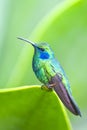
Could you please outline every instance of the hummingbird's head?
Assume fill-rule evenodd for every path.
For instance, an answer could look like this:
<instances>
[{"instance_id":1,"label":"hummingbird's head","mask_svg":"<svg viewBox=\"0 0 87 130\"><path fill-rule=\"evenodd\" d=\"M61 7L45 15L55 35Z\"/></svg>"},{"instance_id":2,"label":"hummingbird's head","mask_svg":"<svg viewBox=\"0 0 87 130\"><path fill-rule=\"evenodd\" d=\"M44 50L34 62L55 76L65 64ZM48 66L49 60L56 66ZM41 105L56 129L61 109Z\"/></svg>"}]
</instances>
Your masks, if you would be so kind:
<instances>
[{"instance_id":1,"label":"hummingbird's head","mask_svg":"<svg viewBox=\"0 0 87 130\"><path fill-rule=\"evenodd\" d=\"M54 56L54 54L50 46L48 45L50 44L44 43L37 44L23 38L19 37L17 38L19 39L29 43L34 47L35 51L35 56L36 56L41 59L45 60L46 59L53 58Z\"/></svg>"},{"instance_id":2,"label":"hummingbird's head","mask_svg":"<svg viewBox=\"0 0 87 130\"><path fill-rule=\"evenodd\" d=\"M41 43L36 46L38 47L35 47L35 55L39 57L39 58L44 60L47 59L54 57L54 54L50 46L48 45L50 44L45 43Z\"/></svg>"}]
</instances>

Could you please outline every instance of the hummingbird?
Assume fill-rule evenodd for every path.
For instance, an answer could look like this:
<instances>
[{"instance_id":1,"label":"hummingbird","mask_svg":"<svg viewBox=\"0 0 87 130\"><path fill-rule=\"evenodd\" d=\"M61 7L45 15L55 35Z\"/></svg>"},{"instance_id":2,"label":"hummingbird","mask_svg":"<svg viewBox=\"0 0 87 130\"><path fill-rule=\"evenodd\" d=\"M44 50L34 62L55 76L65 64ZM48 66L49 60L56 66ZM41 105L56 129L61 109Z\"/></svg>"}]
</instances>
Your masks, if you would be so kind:
<instances>
[{"instance_id":1,"label":"hummingbird","mask_svg":"<svg viewBox=\"0 0 87 130\"><path fill-rule=\"evenodd\" d=\"M55 57L54 53L51 48L49 44L45 43L42 43L38 44L28 40L21 37L18 37L18 39L22 40L30 44L34 47L34 53L32 63L32 67L34 72L36 76L43 85L42 87L46 87L49 90L54 90L60 99L69 111L75 115L77 115L81 116L81 113L76 102L75 101L72 95L71 88L70 89L70 84L66 75L62 67L58 61Z\"/></svg>"}]
</instances>

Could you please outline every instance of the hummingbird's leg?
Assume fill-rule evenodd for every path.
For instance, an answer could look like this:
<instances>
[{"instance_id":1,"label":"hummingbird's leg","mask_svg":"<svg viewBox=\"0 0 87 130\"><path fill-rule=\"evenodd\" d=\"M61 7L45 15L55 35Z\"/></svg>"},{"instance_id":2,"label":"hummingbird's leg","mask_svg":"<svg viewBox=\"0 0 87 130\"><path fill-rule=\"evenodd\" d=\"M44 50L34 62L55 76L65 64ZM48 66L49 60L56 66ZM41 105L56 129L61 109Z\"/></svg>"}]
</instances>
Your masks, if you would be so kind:
<instances>
[{"instance_id":1,"label":"hummingbird's leg","mask_svg":"<svg viewBox=\"0 0 87 130\"><path fill-rule=\"evenodd\" d=\"M52 87L49 87L49 85L44 85L44 83L41 87L42 90L51 91L52 91Z\"/></svg>"},{"instance_id":2,"label":"hummingbird's leg","mask_svg":"<svg viewBox=\"0 0 87 130\"><path fill-rule=\"evenodd\" d=\"M51 91L52 91L56 84L57 83L50 83L52 84L42 85L41 88L42 90Z\"/></svg>"},{"instance_id":3,"label":"hummingbird's leg","mask_svg":"<svg viewBox=\"0 0 87 130\"><path fill-rule=\"evenodd\" d=\"M56 85L56 83L52 83L48 85L49 90L50 89L53 89Z\"/></svg>"}]
</instances>

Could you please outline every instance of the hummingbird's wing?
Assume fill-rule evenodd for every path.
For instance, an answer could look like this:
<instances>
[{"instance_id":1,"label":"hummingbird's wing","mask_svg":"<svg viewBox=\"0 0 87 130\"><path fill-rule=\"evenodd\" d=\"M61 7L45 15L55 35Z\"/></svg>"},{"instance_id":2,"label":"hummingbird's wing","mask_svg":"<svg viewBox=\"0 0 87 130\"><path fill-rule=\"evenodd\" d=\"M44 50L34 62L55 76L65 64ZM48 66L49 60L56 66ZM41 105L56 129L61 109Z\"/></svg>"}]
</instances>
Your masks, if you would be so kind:
<instances>
[{"instance_id":1,"label":"hummingbird's wing","mask_svg":"<svg viewBox=\"0 0 87 130\"><path fill-rule=\"evenodd\" d=\"M52 77L50 82L48 83L51 84L55 84L53 88L54 88L55 91L61 100L64 104L72 113L76 115L80 115L81 116L80 110L79 109L73 97L72 96L72 95L68 81L68 80L65 74L64 75L64 71L61 67L60 64L58 64L60 67L58 72L55 66L55 62L51 62L50 66L51 64L51 68L54 72L55 70L55 76ZM57 64L56 66L58 67ZM67 86L68 84L68 88ZM64 82L65 81L67 82Z\"/></svg>"},{"instance_id":2,"label":"hummingbird's wing","mask_svg":"<svg viewBox=\"0 0 87 130\"><path fill-rule=\"evenodd\" d=\"M66 107L74 114L76 115L80 115L81 116L80 110L79 109L72 96L72 95L69 94L61 80L59 76L57 74L53 77L52 78L50 82L51 84L55 84L54 89L57 94Z\"/></svg>"}]
</instances>

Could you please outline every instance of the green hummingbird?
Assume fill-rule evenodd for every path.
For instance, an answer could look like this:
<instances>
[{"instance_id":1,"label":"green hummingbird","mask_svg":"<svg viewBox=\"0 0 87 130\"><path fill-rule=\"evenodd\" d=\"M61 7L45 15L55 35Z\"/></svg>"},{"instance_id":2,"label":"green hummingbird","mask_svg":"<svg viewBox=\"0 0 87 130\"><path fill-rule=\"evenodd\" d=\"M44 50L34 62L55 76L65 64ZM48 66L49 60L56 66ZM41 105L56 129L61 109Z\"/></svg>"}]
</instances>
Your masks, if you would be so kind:
<instances>
[{"instance_id":1,"label":"green hummingbird","mask_svg":"<svg viewBox=\"0 0 87 130\"><path fill-rule=\"evenodd\" d=\"M45 84L43 85L50 90L51 89L53 89L59 97L63 103L67 108L70 111L74 114L77 115L81 116L81 113L72 95L71 88L70 90L70 85L67 77L63 69L60 64L56 59L54 55L54 53L49 45L50 44L44 43L37 44L23 38L19 37L17 38L21 40L22 40L31 44L34 48L34 54L32 63L32 67L34 72L37 77L41 82L41 83Z\"/></svg>"}]
</instances>

